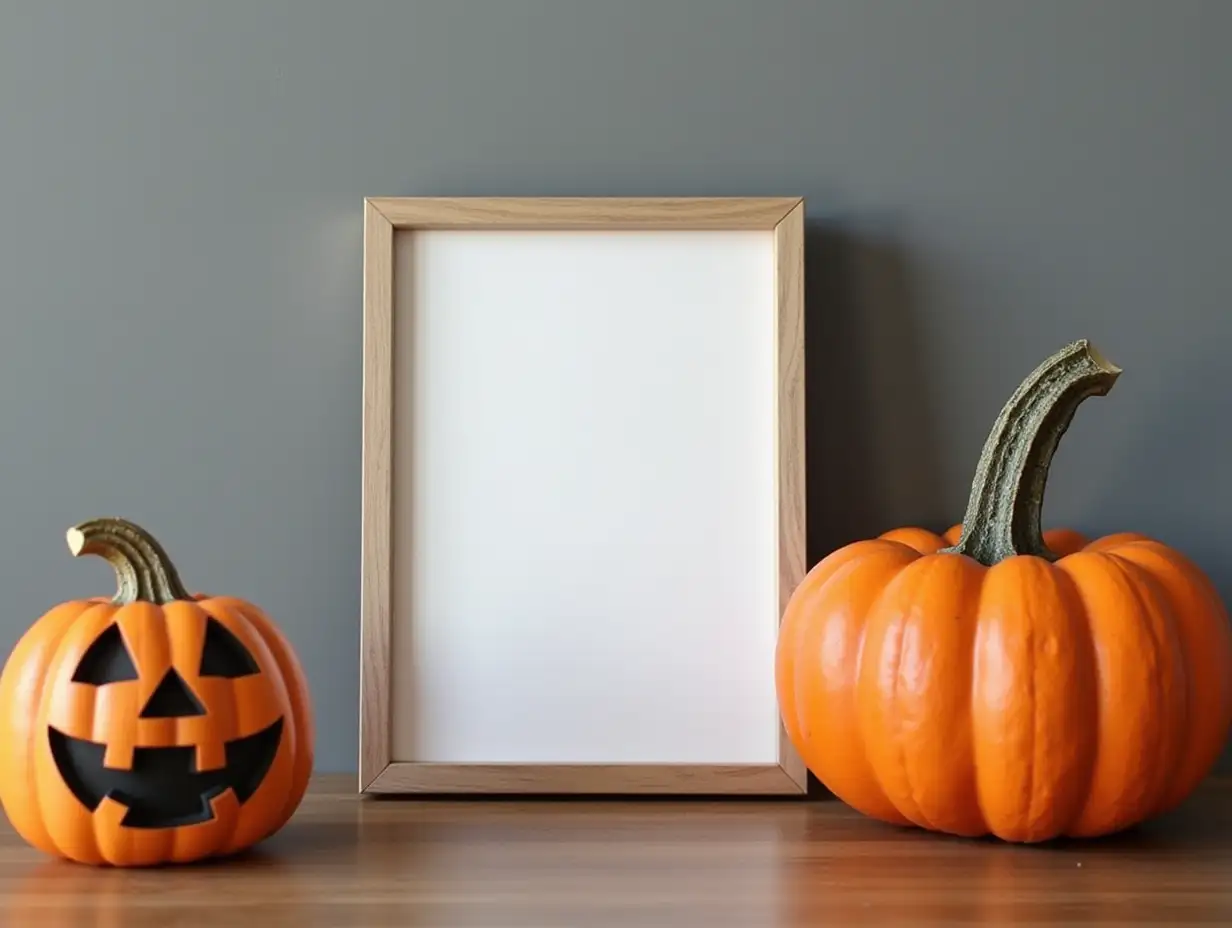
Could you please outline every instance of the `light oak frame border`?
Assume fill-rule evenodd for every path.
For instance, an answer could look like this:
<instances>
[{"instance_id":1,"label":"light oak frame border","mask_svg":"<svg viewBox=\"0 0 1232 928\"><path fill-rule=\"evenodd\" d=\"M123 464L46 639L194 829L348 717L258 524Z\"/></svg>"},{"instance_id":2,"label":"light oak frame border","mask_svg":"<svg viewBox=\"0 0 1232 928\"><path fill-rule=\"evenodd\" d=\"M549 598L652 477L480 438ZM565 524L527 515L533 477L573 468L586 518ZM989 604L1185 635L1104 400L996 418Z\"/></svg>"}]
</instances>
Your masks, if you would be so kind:
<instances>
[{"instance_id":1,"label":"light oak frame border","mask_svg":"<svg viewBox=\"0 0 1232 928\"><path fill-rule=\"evenodd\" d=\"M394 236L396 230L471 229L773 230L776 262L777 434L779 616L806 571L804 401L804 201L800 198L386 198L365 199L363 243L363 359L362 578L360 634L359 792L378 794L440 793L677 794L806 795L807 770L780 723L778 762L764 765L647 765L445 764L395 761L390 755L391 545L393 356L392 340Z\"/></svg>"}]
</instances>

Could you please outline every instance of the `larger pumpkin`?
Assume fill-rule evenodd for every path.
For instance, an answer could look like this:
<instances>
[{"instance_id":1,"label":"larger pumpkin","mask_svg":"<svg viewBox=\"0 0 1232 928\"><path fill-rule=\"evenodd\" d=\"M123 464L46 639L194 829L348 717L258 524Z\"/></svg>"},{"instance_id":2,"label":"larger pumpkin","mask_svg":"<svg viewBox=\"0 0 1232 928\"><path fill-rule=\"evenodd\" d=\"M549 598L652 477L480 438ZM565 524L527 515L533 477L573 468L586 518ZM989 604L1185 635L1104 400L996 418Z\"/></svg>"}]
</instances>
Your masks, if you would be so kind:
<instances>
[{"instance_id":1,"label":"larger pumpkin","mask_svg":"<svg viewBox=\"0 0 1232 928\"><path fill-rule=\"evenodd\" d=\"M1030 375L1004 406L981 455L958 542L930 553L893 539L870 539L840 548L815 566L793 594L781 622L775 673L785 731L811 770L840 799L877 820L965 836L991 835L1020 842L1110 834L1171 809L1184 800L1211 769L1232 726L1232 640L1225 608L1205 575L1180 552L1139 534L1125 533L1094 540L1065 555L1049 549L1039 528L1043 493L1053 453L1083 399L1108 393L1121 371L1082 340L1064 348Z\"/></svg>"},{"instance_id":2,"label":"larger pumpkin","mask_svg":"<svg viewBox=\"0 0 1232 928\"><path fill-rule=\"evenodd\" d=\"M87 599L63 603L40 618L17 643L0 678L0 802L18 834L40 850L84 863L129 866L191 861L244 849L281 829L303 797L312 767L314 739L311 708L304 674L289 644L264 611L235 597L190 595L162 548L144 530L120 519L86 522L68 532L73 554L99 554L114 566L120 586L114 599Z\"/></svg>"}]
</instances>

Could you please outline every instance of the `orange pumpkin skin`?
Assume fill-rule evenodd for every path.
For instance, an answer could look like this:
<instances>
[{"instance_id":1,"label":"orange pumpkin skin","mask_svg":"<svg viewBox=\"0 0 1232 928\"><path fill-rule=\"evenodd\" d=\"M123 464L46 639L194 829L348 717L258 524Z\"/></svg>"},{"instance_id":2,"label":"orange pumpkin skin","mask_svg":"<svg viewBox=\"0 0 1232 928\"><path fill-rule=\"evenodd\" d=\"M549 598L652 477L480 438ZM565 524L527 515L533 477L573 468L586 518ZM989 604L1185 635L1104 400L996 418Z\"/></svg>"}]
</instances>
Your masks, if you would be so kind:
<instances>
[{"instance_id":1,"label":"orange pumpkin skin","mask_svg":"<svg viewBox=\"0 0 1232 928\"><path fill-rule=\"evenodd\" d=\"M885 532L878 537L883 539L900 541L922 553L934 553L942 548L956 545L961 538L962 524L957 523L939 535L927 529L916 527L902 527ZM1087 537L1071 528L1048 529L1042 533L1045 544L1057 554L1066 555L1080 550L1088 544Z\"/></svg>"},{"instance_id":2,"label":"orange pumpkin skin","mask_svg":"<svg viewBox=\"0 0 1232 928\"><path fill-rule=\"evenodd\" d=\"M1009 841L1041 841L1060 836L1094 836L1114 832L1171 809L1188 796L1217 760L1232 721L1232 647L1224 608L1201 572L1175 551L1139 535L1105 538L1052 564L1026 555L987 567L958 554L923 554L897 541L877 539L848 545L816 565L790 601L783 618L777 655L778 694L787 733L811 770L837 797L872 818L967 836L991 834Z\"/></svg>"},{"instance_id":3,"label":"orange pumpkin skin","mask_svg":"<svg viewBox=\"0 0 1232 928\"><path fill-rule=\"evenodd\" d=\"M989 835L1017 843L1112 834L1180 804L1213 767L1232 727L1232 637L1225 608L1208 578L1180 552L1137 533L1112 534L1067 553L1046 549L1038 532L1039 486L1023 489L1049 461L1025 455L1013 468L982 467L980 474L1021 481L999 490L976 476L965 537L954 550L940 550L914 529L844 546L814 566L793 594L782 618L776 657L777 693L785 731L811 771L838 798L866 815L887 822L969 837ZM1118 369L1096 365L1104 380L1072 352L1061 362L1083 372L1085 395L1094 395L1093 382L1109 386ZM1021 431L1022 409L990 441L1006 442ZM1056 420L1044 408L1035 420L1039 429Z\"/></svg>"},{"instance_id":4,"label":"orange pumpkin skin","mask_svg":"<svg viewBox=\"0 0 1232 928\"><path fill-rule=\"evenodd\" d=\"M301 802L311 773L314 750L313 714L303 671L289 643L264 611L235 597L194 594L164 602L114 602L97 598L62 603L41 617L16 644L0 678L0 802L16 831L30 844L48 854L87 864L125 866L183 863L244 850L280 829ZM186 748L199 771L217 771L229 765L226 743L265 731L278 732L260 763L264 772L241 803L234 788L222 788L195 823L158 825L156 818L136 826L125 822L130 806L110 793L91 811L71 788L54 745L61 736L101 745L104 767L130 771L142 749ZM73 680L92 645L118 628L133 670L125 679L99 684ZM217 675L203 659L211 620L229 632L254 663L241 674ZM152 705L157 688L176 674L197 706L159 717L140 717L143 708Z\"/></svg>"}]
</instances>

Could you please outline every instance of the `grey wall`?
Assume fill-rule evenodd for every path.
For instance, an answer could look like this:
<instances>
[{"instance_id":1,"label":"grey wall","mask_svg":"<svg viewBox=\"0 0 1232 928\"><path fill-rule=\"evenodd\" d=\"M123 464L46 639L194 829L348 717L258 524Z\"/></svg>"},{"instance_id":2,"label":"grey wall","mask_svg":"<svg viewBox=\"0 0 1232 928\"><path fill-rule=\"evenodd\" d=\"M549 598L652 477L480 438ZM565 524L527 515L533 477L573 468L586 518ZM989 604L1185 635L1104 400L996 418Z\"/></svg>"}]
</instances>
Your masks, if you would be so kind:
<instances>
[{"instance_id":1,"label":"grey wall","mask_svg":"<svg viewBox=\"0 0 1232 928\"><path fill-rule=\"evenodd\" d=\"M1092 532L1142 529L1185 549L1232 595L1232 451L1224 377L1232 334L1232 56L1232 4L1218 0L811 0L439 0L422 2L44 0L0 5L0 435L5 436L0 489L0 648L58 600L110 590L105 566L72 561L62 539L68 525L96 514L125 514L158 533L193 587L248 596L275 614L305 661L318 706L321 770L353 770L356 743L361 351L361 197L372 194L803 194L809 201L812 552L903 523L946 524L961 517L967 480L989 423L1018 380L1063 342L1088 336L1126 370L1112 395L1084 406L1060 453L1045 517Z\"/></svg>"}]
</instances>

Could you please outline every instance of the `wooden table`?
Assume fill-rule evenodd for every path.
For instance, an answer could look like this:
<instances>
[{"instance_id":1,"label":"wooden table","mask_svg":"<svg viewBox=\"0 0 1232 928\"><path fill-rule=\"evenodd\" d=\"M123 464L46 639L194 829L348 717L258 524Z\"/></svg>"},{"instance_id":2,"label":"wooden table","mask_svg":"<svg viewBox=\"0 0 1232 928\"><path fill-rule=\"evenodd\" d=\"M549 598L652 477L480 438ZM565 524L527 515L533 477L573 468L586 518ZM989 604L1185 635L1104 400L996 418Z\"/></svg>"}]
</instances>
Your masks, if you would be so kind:
<instances>
[{"instance_id":1,"label":"wooden table","mask_svg":"<svg viewBox=\"0 0 1232 928\"><path fill-rule=\"evenodd\" d=\"M188 928L192 926L367 926L527 928L664 926L761 928L878 925L1232 925L1232 781L1211 781L1179 812L1126 835L1100 842L1050 847L1013 847L994 842L950 839L879 825L830 800L629 801L362 800L351 793L353 777L320 779L287 829L244 857L210 865L143 871L104 870L47 860L21 843L5 822L0 828L0 924L13 928Z\"/></svg>"}]
</instances>

